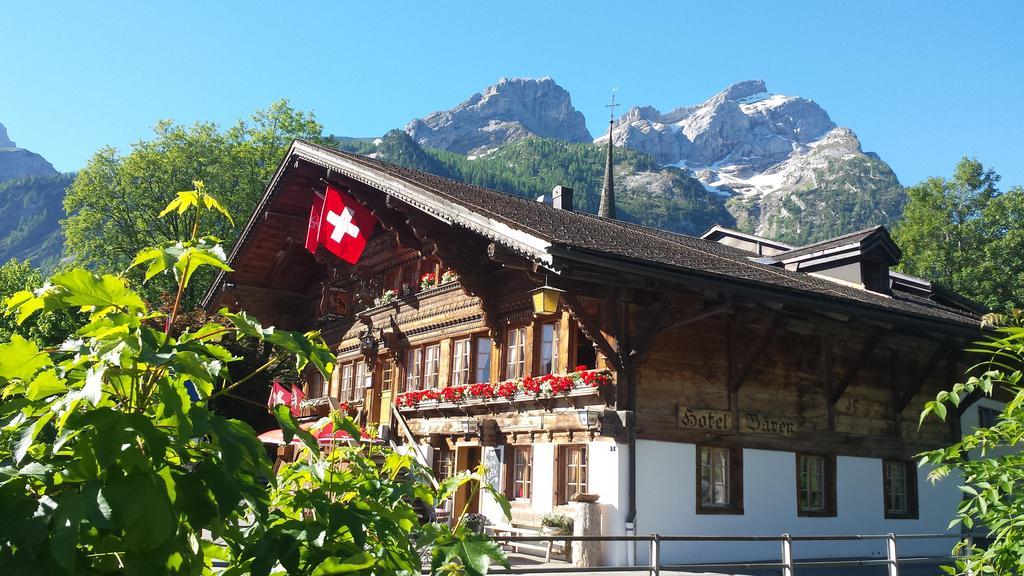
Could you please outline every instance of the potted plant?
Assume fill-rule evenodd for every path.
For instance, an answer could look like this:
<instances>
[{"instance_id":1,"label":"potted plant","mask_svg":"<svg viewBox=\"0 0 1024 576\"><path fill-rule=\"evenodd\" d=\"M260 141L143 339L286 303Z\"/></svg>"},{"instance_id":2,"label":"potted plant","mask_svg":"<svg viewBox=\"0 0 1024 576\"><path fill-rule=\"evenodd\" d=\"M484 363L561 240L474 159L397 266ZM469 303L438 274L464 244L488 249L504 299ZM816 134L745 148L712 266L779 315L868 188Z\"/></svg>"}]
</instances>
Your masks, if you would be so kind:
<instances>
[{"instance_id":1,"label":"potted plant","mask_svg":"<svg viewBox=\"0 0 1024 576\"><path fill-rule=\"evenodd\" d=\"M476 513L470 513L465 515L463 522L468 529L479 533L483 533L486 526L490 523L488 518L485 515Z\"/></svg>"},{"instance_id":2,"label":"potted plant","mask_svg":"<svg viewBox=\"0 0 1024 576\"><path fill-rule=\"evenodd\" d=\"M374 299L374 306L381 306L389 304L395 300L396 300L397 296L396 292L392 289L388 289L379 297Z\"/></svg>"},{"instance_id":3,"label":"potted plant","mask_svg":"<svg viewBox=\"0 0 1024 576\"><path fill-rule=\"evenodd\" d=\"M431 272L427 272L421 276L420 281L420 290L422 291L427 290L433 287L437 284L437 277L435 273Z\"/></svg>"},{"instance_id":4,"label":"potted plant","mask_svg":"<svg viewBox=\"0 0 1024 576\"><path fill-rule=\"evenodd\" d=\"M574 528L574 520L570 517L564 514L556 513L549 513L542 516L541 523L542 533L550 535L572 535Z\"/></svg>"}]
</instances>

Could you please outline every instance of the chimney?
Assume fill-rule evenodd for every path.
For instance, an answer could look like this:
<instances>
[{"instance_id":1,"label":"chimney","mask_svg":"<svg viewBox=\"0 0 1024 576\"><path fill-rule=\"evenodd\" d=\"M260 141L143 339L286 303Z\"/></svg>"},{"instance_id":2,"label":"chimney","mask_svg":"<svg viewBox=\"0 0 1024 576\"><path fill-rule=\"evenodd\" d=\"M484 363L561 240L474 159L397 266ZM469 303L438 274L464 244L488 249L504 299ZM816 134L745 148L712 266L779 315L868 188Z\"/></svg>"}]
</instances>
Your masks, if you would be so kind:
<instances>
[{"instance_id":1,"label":"chimney","mask_svg":"<svg viewBox=\"0 0 1024 576\"><path fill-rule=\"evenodd\" d=\"M571 188L559 185L554 187L552 191L552 204L555 208L569 211L573 211L573 189Z\"/></svg>"}]
</instances>

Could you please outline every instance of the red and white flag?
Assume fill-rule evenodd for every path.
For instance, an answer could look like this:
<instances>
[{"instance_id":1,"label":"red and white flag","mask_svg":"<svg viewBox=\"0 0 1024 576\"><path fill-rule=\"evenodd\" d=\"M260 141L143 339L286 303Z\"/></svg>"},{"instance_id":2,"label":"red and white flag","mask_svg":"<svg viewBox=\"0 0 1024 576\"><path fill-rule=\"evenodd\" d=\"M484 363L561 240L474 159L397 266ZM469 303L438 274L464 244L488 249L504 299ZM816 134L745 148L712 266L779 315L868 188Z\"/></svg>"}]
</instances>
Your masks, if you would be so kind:
<instances>
[{"instance_id":1,"label":"red and white flag","mask_svg":"<svg viewBox=\"0 0 1024 576\"><path fill-rule=\"evenodd\" d=\"M322 218L322 214L324 205L324 198L315 193L311 209L305 243L306 250L314 254L319 243L320 223Z\"/></svg>"},{"instance_id":2,"label":"red and white flag","mask_svg":"<svg viewBox=\"0 0 1024 576\"><path fill-rule=\"evenodd\" d=\"M351 196L328 185L318 221L314 232L313 216L317 210L316 199L311 210L310 227L307 233L307 249L311 248L310 237L316 235L319 243L342 260L353 264L358 261L375 226L376 220L370 211L361 205ZM313 246L311 252L315 252L315 246Z\"/></svg>"},{"instance_id":3,"label":"red and white flag","mask_svg":"<svg viewBox=\"0 0 1024 576\"><path fill-rule=\"evenodd\" d=\"M305 400L306 396L302 389L295 384L292 384L291 391L291 403L290 403L292 415L298 417L300 414L300 406L302 401Z\"/></svg>"},{"instance_id":4,"label":"red and white flag","mask_svg":"<svg viewBox=\"0 0 1024 576\"><path fill-rule=\"evenodd\" d=\"M280 382L275 380L272 386L271 392L267 404L271 409L280 404L291 405L292 395Z\"/></svg>"}]
</instances>

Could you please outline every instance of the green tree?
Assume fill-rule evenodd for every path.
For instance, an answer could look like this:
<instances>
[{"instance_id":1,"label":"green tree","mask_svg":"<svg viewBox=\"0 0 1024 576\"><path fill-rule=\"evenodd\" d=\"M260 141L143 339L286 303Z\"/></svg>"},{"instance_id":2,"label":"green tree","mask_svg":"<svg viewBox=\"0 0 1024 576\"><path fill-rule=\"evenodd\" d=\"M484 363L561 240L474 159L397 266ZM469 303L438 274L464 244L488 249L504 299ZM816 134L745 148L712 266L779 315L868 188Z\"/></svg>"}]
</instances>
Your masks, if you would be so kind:
<instances>
[{"instance_id":1,"label":"green tree","mask_svg":"<svg viewBox=\"0 0 1024 576\"><path fill-rule=\"evenodd\" d=\"M907 189L909 199L902 218L894 231L894 236L904 253L901 269L908 273L928 278L993 309L1007 310L1024 302L1024 283L1019 281L1024 273L1024 256L1020 253L1024 243L1024 190L1017 186L1003 193L996 188L1000 178L991 168L986 168L976 159L963 158L957 165L951 178L932 178Z\"/></svg>"},{"instance_id":2,"label":"green tree","mask_svg":"<svg viewBox=\"0 0 1024 576\"><path fill-rule=\"evenodd\" d=\"M953 552L963 557L946 572L960 574L1019 574L1024 564L1024 497L1020 489L1024 484L1024 454L1021 450L1024 437L1024 329L1021 323L1022 317L1017 314L1009 317L990 316L1007 325L998 328L986 339L976 344L972 351L984 355L985 360L970 370L966 380L938 394L935 401L927 402L920 421L932 415L945 420L948 410L954 410L969 397L998 395L1008 398L993 427L976 429L951 446L922 454L922 463L933 465L929 478L934 482L957 472L962 482L960 489L965 495L949 527L961 525L967 530L989 535L986 546L973 546L965 539L956 545Z\"/></svg>"},{"instance_id":3,"label":"green tree","mask_svg":"<svg viewBox=\"0 0 1024 576\"><path fill-rule=\"evenodd\" d=\"M328 377L335 358L316 331L304 334L265 327L244 312L227 313L200 326L179 329L182 295L201 267L228 270L222 245L213 236L199 236L200 225L228 212L197 182L193 190L180 193L158 216L174 216L189 228L187 240L170 240L142 251L130 262L147 281L167 275L176 281L175 302L168 314L151 310L126 275L97 274L81 267L56 274L43 289L19 291L6 300L6 312L21 324L40 314L77 308L88 315L72 337L55 347L41 347L17 334L0 344L0 562L2 574L153 574L212 575L215 558L228 564L226 574L419 574L421 553L430 551L434 573L480 576L492 560L508 564L496 544L462 526L419 525L413 506L415 499L430 504L466 482L483 480L480 472L460 474L437 491L423 481L427 472L405 456L384 452L379 465L373 450L341 449L322 455L317 440L299 425L285 405L273 411L289 442L296 436L308 454L300 463L285 467L281 478L273 476L266 452L250 426L211 411L210 400L233 397L233 390L274 365L292 362L297 372L309 367ZM270 351L265 363L238 379L226 367L237 360L223 344L229 339L257 341ZM352 421L333 413L332 424L357 438L360 433Z\"/></svg>"},{"instance_id":4,"label":"green tree","mask_svg":"<svg viewBox=\"0 0 1024 576\"><path fill-rule=\"evenodd\" d=\"M69 216L63 223L67 252L79 263L101 272L123 271L141 248L168 240L188 237L190 223L175 214L161 219L158 214L173 197L168 191L185 189L194 181L203 181L212 189L221 190L223 203L233 214L250 214L293 138L321 141L322 128L311 113L296 111L283 99L224 130L213 123L198 123L184 127L166 119L155 126L153 138L135 143L127 155L121 155L115 148L106 147L97 152L77 175L65 198L64 205ZM226 221L214 223L211 232L230 244L238 233ZM185 294L186 302L192 302L204 287L202 280ZM159 283L149 293L170 289L170 282Z\"/></svg>"}]
</instances>

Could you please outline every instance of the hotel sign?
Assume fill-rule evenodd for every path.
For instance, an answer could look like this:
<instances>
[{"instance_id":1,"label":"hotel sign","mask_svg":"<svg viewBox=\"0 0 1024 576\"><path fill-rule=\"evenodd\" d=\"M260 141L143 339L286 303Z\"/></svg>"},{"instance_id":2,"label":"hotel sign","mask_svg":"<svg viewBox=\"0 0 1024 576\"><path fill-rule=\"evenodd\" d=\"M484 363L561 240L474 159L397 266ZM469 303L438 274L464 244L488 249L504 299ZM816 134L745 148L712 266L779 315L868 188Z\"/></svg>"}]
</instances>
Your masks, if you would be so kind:
<instances>
[{"instance_id":1,"label":"hotel sign","mask_svg":"<svg viewBox=\"0 0 1024 576\"><path fill-rule=\"evenodd\" d=\"M745 411L738 412L739 421L737 426L732 412L719 410L697 409L680 406L678 410L678 427L684 429L709 431L714 432L731 432L738 431L742 433L772 434L783 436L794 436L799 430L799 424L795 419L767 414Z\"/></svg>"}]
</instances>

